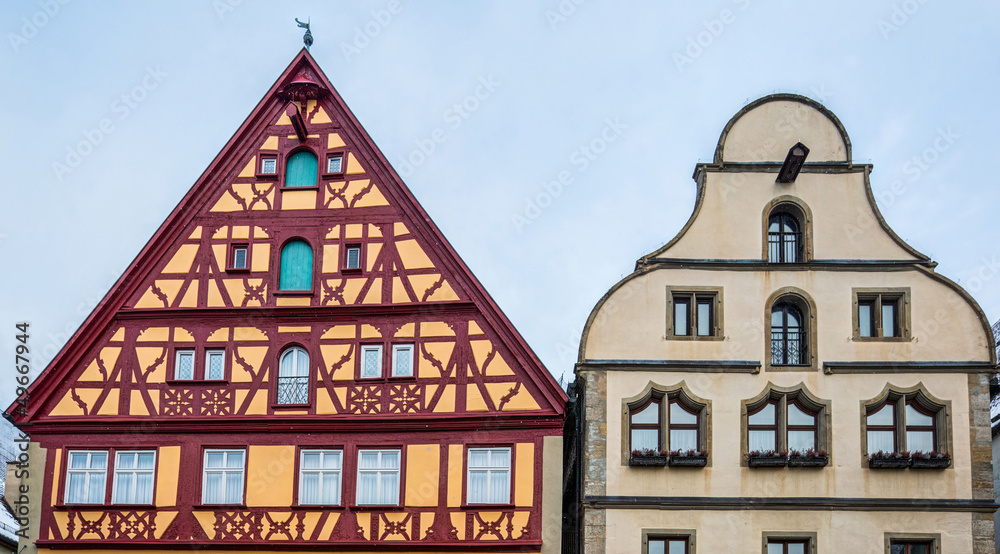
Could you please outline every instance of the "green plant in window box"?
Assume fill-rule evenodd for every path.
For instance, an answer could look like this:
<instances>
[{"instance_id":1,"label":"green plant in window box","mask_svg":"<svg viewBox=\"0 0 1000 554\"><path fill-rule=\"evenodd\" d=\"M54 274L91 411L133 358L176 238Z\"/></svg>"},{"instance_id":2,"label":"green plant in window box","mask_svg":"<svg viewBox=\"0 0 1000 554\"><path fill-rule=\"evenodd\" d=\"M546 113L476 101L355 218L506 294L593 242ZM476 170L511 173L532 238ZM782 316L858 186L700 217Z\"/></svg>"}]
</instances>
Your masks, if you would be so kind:
<instances>
[{"instance_id":1,"label":"green plant in window box","mask_svg":"<svg viewBox=\"0 0 1000 554\"><path fill-rule=\"evenodd\" d=\"M657 450L646 448L642 449L637 449L632 451L629 460L629 466L642 466L661 467L667 465L668 459L668 452L664 450Z\"/></svg>"}]
</instances>

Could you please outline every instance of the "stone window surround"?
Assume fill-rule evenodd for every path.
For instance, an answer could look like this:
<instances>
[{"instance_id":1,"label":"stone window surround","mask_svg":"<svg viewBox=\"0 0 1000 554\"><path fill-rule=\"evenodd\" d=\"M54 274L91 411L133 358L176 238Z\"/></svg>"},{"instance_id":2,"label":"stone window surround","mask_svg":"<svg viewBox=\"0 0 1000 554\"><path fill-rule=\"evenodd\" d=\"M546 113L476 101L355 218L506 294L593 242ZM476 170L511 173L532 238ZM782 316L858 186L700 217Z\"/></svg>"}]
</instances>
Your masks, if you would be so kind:
<instances>
[{"instance_id":1,"label":"stone window surround","mask_svg":"<svg viewBox=\"0 0 1000 554\"><path fill-rule=\"evenodd\" d=\"M939 399L929 393L921 381L916 384L910 387L895 387L889 382L875 398L860 401L861 443L861 466L867 469L869 456L867 440L867 414L870 409L881 404L886 401L894 401L915 399L922 408L935 412L935 425L937 429L937 447L945 446L945 450L938 450L941 452L954 453L951 430L952 412L952 405L951 401ZM897 429L900 423L897 410ZM945 469L954 469L954 464Z\"/></svg>"},{"instance_id":2,"label":"stone window surround","mask_svg":"<svg viewBox=\"0 0 1000 554\"><path fill-rule=\"evenodd\" d=\"M816 449L827 451L831 463L833 462L832 443L832 401L820 399L809 392L803 381L793 387L781 387L768 382L763 391L754 397L741 401L741 437L740 462L742 467L749 467L746 455L749 450L748 428L749 422L749 413L763 404L771 400L779 400L783 406L788 400L797 400L816 413L817 428L817 442ZM783 419L780 414L786 414L787 410L782 406L777 412L779 448L780 450L782 436L787 443L787 416Z\"/></svg>"},{"instance_id":3,"label":"stone window surround","mask_svg":"<svg viewBox=\"0 0 1000 554\"><path fill-rule=\"evenodd\" d=\"M676 384L666 386L650 381L639 395L621 400L621 463L623 467L629 466L630 448L630 406L642 406L653 396L665 399L678 399L687 407L699 411L699 433L700 441L699 448L708 452L707 467L712 467L712 452L711 401L697 396L690 392L684 380ZM662 431L661 436L661 442L666 443L668 439L667 426L667 413L669 409L669 402L661 402L661 411L660 418ZM661 448L669 445L661 443Z\"/></svg>"}]
</instances>

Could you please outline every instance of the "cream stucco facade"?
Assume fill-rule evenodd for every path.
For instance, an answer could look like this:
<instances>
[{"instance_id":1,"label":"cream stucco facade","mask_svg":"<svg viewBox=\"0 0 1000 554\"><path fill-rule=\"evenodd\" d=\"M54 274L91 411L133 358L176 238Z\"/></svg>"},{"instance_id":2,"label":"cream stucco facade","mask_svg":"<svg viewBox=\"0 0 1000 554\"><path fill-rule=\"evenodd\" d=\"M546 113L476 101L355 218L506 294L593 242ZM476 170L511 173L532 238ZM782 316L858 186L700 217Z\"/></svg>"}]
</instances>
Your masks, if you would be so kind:
<instances>
[{"instance_id":1,"label":"cream stucco facade","mask_svg":"<svg viewBox=\"0 0 1000 554\"><path fill-rule=\"evenodd\" d=\"M814 101L795 95L773 95L748 104L725 127L712 163L699 164L693 175L699 189L693 215L678 235L664 247L638 260L636 271L612 287L593 310L584 330L576 369L582 404L583 550L588 553L647 552L648 540L686 539L688 552L767 552L767 541L801 541L805 552L824 553L843 546L864 554L889 553L890 544L928 545L932 552L985 554L994 552L988 377L996 364L993 338L982 310L961 287L935 272L936 264L897 237L880 216L868 181L872 166L852 163L848 134L834 115ZM773 403L775 451L792 449L792 404L813 415L813 447L826 452L825 466L791 468L786 453L780 467L750 467L749 417ZM868 417L889 403L897 410L892 425L895 449L933 442L932 450L951 456L946 469L870 468ZM702 467L665 466L673 429L671 403L681 403L698 417L698 450L708 451ZM658 405L659 443L643 466L633 457L629 417ZM803 165L790 183L777 182L787 155L797 143L809 149ZM770 235L789 260L768 249L768 227L783 213L795 220L794 232ZM918 429L919 418L934 422Z\"/></svg>"}]
</instances>

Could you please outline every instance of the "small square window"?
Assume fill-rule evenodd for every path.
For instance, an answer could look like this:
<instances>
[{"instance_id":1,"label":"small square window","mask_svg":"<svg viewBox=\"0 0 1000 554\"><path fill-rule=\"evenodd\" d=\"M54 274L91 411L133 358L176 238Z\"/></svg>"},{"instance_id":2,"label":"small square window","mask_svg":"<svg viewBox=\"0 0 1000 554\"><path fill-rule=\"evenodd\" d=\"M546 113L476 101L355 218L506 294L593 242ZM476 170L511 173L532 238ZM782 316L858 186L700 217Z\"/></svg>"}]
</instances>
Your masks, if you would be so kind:
<instances>
[{"instance_id":1,"label":"small square window","mask_svg":"<svg viewBox=\"0 0 1000 554\"><path fill-rule=\"evenodd\" d=\"M360 246L348 246L345 251L344 269L349 270L353 270L360 269L361 250Z\"/></svg>"},{"instance_id":2,"label":"small square window","mask_svg":"<svg viewBox=\"0 0 1000 554\"><path fill-rule=\"evenodd\" d=\"M678 537L656 538L650 537L648 544L648 554L688 554L689 540L685 537Z\"/></svg>"},{"instance_id":3,"label":"small square window","mask_svg":"<svg viewBox=\"0 0 1000 554\"><path fill-rule=\"evenodd\" d=\"M261 174L265 174L272 175L276 173L276 158L272 157L265 157L261 159Z\"/></svg>"},{"instance_id":4,"label":"small square window","mask_svg":"<svg viewBox=\"0 0 1000 554\"><path fill-rule=\"evenodd\" d=\"M302 450L300 464L299 489L299 504L306 505L339 505L341 501L342 452L338 450Z\"/></svg>"},{"instance_id":5,"label":"small square window","mask_svg":"<svg viewBox=\"0 0 1000 554\"><path fill-rule=\"evenodd\" d=\"M393 345L392 376L397 377L413 377L413 351L414 347L410 344L404 345Z\"/></svg>"},{"instance_id":6,"label":"small square window","mask_svg":"<svg viewBox=\"0 0 1000 554\"><path fill-rule=\"evenodd\" d=\"M357 505L397 505L399 501L400 471L400 460L401 454L399 450L358 450L359 454L356 500Z\"/></svg>"},{"instance_id":7,"label":"small square window","mask_svg":"<svg viewBox=\"0 0 1000 554\"><path fill-rule=\"evenodd\" d=\"M858 339L906 339L908 335L907 315L904 310L907 303L908 290L902 292L898 289L892 289L884 292L878 291L861 291L855 290L855 321L854 336Z\"/></svg>"},{"instance_id":8,"label":"small square window","mask_svg":"<svg viewBox=\"0 0 1000 554\"><path fill-rule=\"evenodd\" d=\"M203 470L202 499L202 504L240 504L243 502L244 484L245 450L206 450L204 454Z\"/></svg>"},{"instance_id":9,"label":"small square window","mask_svg":"<svg viewBox=\"0 0 1000 554\"><path fill-rule=\"evenodd\" d=\"M194 379L194 349L186 349L184 350L177 350L175 354L175 371L174 378L177 380L190 380Z\"/></svg>"},{"instance_id":10,"label":"small square window","mask_svg":"<svg viewBox=\"0 0 1000 554\"><path fill-rule=\"evenodd\" d=\"M371 378L380 378L382 375L382 345L365 345L360 348L362 352L360 377L364 379Z\"/></svg>"},{"instance_id":11,"label":"small square window","mask_svg":"<svg viewBox=\"0 0 1000 554\"><path fill-rule=\"evenodd\" d=\"M327 173L335 174L343 171L342 167L343 163L343 156L338 154L339 155L332 155L328 157Z\"/></svg>"},{"instance_id":12,"label":"small square window","mask_svg":"<svg viewBox=\"0 0 1000 554\"><path fill-rule=\"evenodd\" d=\"M152 504L155 461L155 451L118 451L115 456L115 467L112 498L114 504Z\"/></svg>"},{"instance_id":13,"label":"small square window","mask_svg":"<svg viewBox=\"0 0 1000 554\"><path fill-rule=\"evenodd\" d=\"M809 541L801 539L788 540L768 539L766 554L808 554Z\"/></svg>"},{"instance_id":14,"label":"small square window","mask_svg":"<svg viewBox=\"0 0 1000 554\"><path fill-rule=\"evenodd\" d=\"M212 349L206 351L205 375L205 379L210 380L223 380L225 375L225 349Z\"/></svg>"},{"instance_id":15,"label":"small square window","mask_svg":"<svg viewBox=\"0 0 1000 554\"><path fill-rule=\"evenodd\" d=\"M231 262L231 269L247 269L248 265L248 245L235 245L232 247Z\"/></svg>"},{"instance_id":16,"label":"small square window","mask_svg":"<svg viewBox=\"0 0 1000 554\"><path fill-rule=\"evenodd\" d=\"M934 544L935 540L917 540L897 539L891 541L889 547L889 554L935 554Z\"/></svg>"},{"instance_id":17,"label":"small square window","mask_svg":"<svg viewBox=\"0 0 1000 554\"><path fill-rule=\"evenodd\" d=\"M688 337L692 338L715 337L720 336L720 326L718 320L717 292L671 292L672 314L671 335L675 337Z\"/></svg>"},{"instance_id":18,"label":"small square window","mask_svg":"<svg viewBox=\"0 0 1000 554\"><path fill-rule=\"evenodd\" d=\"M105 499L108 455L108 451L69 451L65 493L65 503L93 504L103 504Z\"/></svg>"},{"instance_id":19,"label":"small square window","mask_svg":"<svg viewBox=\"0 0 1000 554\"><path fill-rule=\"evenodd\" d=\"M511 465L511 448L469 448L468 453L467 500L469 504L506 504L510 503Z\"/></svg>"}]
</instances>

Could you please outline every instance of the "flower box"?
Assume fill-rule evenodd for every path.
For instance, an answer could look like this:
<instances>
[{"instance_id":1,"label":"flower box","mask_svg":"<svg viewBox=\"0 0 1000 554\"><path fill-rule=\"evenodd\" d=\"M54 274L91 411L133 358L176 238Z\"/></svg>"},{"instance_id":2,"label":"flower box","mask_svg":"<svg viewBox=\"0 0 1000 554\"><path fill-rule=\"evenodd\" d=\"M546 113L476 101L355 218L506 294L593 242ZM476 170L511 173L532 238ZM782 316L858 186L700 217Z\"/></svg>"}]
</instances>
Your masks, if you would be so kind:
<instances>
[{"instance_id":1,"label":"flower box","mask_svg":"<svg viewBox=\"0 0 1000 554\"><path fill-rule=\"evenodd\" d=\"M668 464L672 467L703 467L707 465L707 456L697 455L674 455L669 458Z\"/></svg>"},{"instance_id":2,"label":"flower box","mask_svg":"<svg viewBox=\"0 0 1000 554\"><path fill-rule=\"evenodd\" d=\"M787 465L789 459L785 456L762 456L749 456L747 457L749 467L783 467Z\"/></svg>"},{"instance_id":3,"label":"flower box","mask_svg":"<svg viewBox=\"0 0 1000 554\"><path fill-rule=\"evenodd\" d=\"M903 469L909 467L910 463L910 459L907 457L874 457L869 459L869 467L872 469Z\"/></svg>"},{"instance_id":4,"label":"flower box","mask_svg":"<svg viewBox=\"0 0 1000 554\"><path fill-rule=\"evenodd\" d=\"M926 458L920 457L915 457L911 459L911 467L914 469L943 469L949 467L951 464L951 458L937 457Z\"/></svg>"},{"instance_id":5,"label":"flower box","mask_svg":"<svg viewBox=\"0 0 1000 554\"><path fill-rule=\"evenodd\" d=\"M790 456L788 459L788 467L824 467L828 465L829 461L829 456Z\"/></svg>"},{"instance_id":6,"label":"flower box","mask_svg":"<svg viewBox=\"0 0 1000 554\"><path fill-rule=\"evenodd\" d=\"M668 455L640 455L632 454L629 459L629 466L652 467L662 467L667 465L668 461Z\"/></svg>"}]
</instances>

